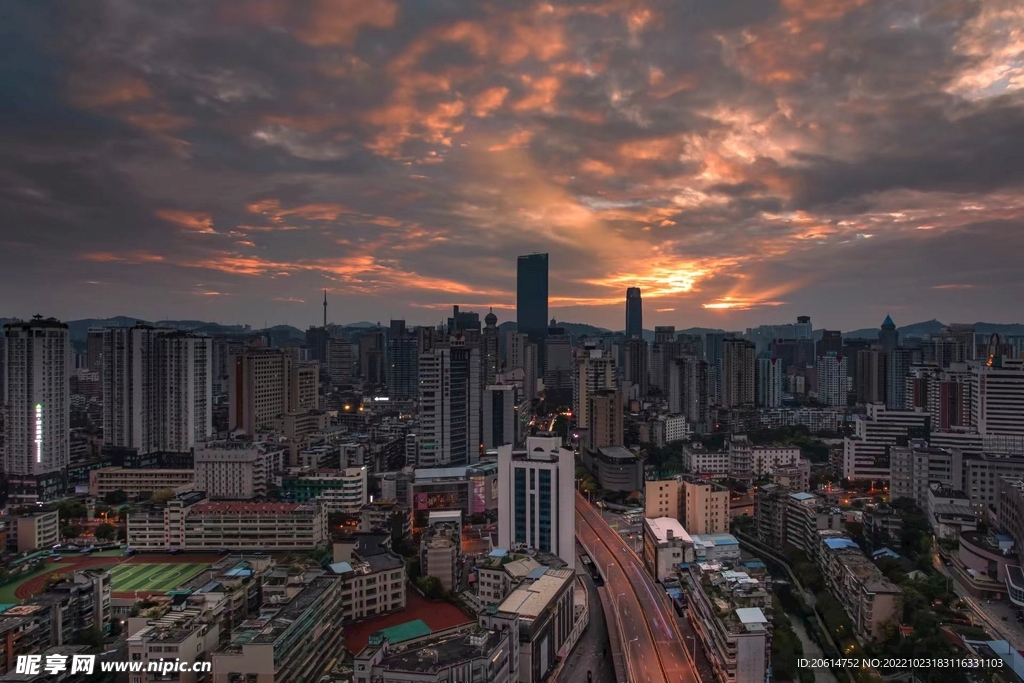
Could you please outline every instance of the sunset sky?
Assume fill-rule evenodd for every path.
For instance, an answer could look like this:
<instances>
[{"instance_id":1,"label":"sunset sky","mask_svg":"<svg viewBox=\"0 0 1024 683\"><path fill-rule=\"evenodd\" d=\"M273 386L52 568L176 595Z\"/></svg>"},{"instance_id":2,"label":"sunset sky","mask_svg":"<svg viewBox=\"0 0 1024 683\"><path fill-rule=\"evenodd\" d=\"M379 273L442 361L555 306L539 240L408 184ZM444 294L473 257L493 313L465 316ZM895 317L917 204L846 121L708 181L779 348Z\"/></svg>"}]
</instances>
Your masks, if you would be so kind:
<instances>
[{"instance_id":1,"label":"sunset sky","mask_svg":"<svg viewBox=\"0 0 1024 683\"><path fill-rule=\"evenodd\" d=\"M34 0L0 5L0 317L39 314L68 318L126 315L304 326L318 322L323 288L329 289L333 322L406 318L412 323L437 322L453 304L514 320L516 255L550 252L552 317L623 329L625 288L643 288L645 325L741 327L811 315L815 324L848 329L878 325L888 312L900 324L922 320L1024 322L1024 5L1018 0L713 0L520 2L357 0Z\"/></svg>"}]
</instances>

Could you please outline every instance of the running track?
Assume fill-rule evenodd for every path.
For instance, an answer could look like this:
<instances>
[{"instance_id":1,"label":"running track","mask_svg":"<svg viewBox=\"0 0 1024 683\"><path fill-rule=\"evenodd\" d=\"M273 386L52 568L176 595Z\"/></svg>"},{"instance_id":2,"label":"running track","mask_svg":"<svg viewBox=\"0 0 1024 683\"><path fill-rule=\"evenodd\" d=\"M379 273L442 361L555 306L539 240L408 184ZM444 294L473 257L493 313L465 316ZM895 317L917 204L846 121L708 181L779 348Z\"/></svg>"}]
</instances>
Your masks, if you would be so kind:
<instances>
[{"instance_id":1,"label":"running track","mask_svg":"<svg viewBox=\"0 0 1024 683\"><path fill-rule=\"evenodd\" d=\"M22 601L44 591L48 577L56 574L65 574L71 571L95 567L112 566L122 564L168 564L199 563L212 564L219 560L221 556L187 554L179 555L135 555L124 557L101 557L89 556L71 559L74 556L64 556L64 561L55 564L52 570L34 577L15 589L15 596ZM112 593L113 597L132 597L136 595L135 590L127 593ZM148 597L154 593L140 591L136 593L141 597Z\"/></svg>"}]
</instances>

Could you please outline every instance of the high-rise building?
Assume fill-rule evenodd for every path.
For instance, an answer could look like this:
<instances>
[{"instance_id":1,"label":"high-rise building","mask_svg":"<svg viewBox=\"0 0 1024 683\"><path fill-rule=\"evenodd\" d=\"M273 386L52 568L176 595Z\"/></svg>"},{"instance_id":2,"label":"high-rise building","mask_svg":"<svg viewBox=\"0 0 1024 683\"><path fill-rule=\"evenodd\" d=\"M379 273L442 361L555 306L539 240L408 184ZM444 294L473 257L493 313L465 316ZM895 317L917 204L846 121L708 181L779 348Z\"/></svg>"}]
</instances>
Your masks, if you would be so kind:
<instances>
[{"instance_id":1,"label":"high-rise building","mask_svg":"<svg viewBox=\"0 0 1024 683\"><path fill-rule=\"evenodd\" d=\"M625 330L625 335L626 339L638 338L642 337L643 323L641 289L636 287L627 288L626 297Z\"/></svg>"},{"instance_id":2,"label":"high-rise building","mask_svg":"<svg viewBox=\"0 0 1024 683\"><path fill-rule=\"evenodd\" d=\"M328 340L326 350L326 364L328 376L332 386L352 385L354 381L355 371L355 356L352 343L347 339L341 338L333 338Z\"/></svg>"},{"instance_id":3,"label":"high-rise building","mask_svg":"<svg viewBox=\"0 0 1024 683\"><path fill-rule=\"evenodd\" d=\"M615 361L610 353L594 345L588 345L580 352L575 361L575 367L572 405L577 425L584 426L588 424L588 416L589 398L596 392L603 390L617 388Z\"/></svg>"},{"instance_id":4,"label":"high-rise building","mask_svg":"<svg viewBox=\"0 0 1024 683\"><path fill-rule=\"evenodd\" d=\"M848 381L846 357L838 355L834 352L829 352L828 355L819 357L816 364L817 392L819 402L832 407L845 407L847 403L847 385Z\"/></svg>"},{"instance_id":5,"label":"high-rise building","mask_svg":"<svg viewBox=\"0 0 1024 683\"><path fill-rule=\"evenodd\" d=\"M103 364L103 328L91 328L87 331L86 350L86 364L89 370L93 372L102 372Z\"/></svg>"},{"instance_id":6,"label":"high-rise building","mask_svg":"<svg viewBox=\"0 0 1024 683\"><path fill-rule=\"evenodd\" d=\"M887 385L887 352L878 347L870 349L861 349L857 351L856 373L854 379L854 390L857 404L884 403L886 399Z\"/></svg>"},{"instance_id":7,"label":"high-rise building","mask_svg":"<svg viewBox=\"0 0 1024 683\"><path fill-rule=\"evenodd\" d=\"M527 334L515 332L508 332L506 370L523 369L523 397L527 400L534 400L537 396L538 364L538 346L529 341Z\"/></svg>"},{"instance_id":8,"label":"high-rise building","mask_svg":"<svg viewBox=\"0 0 1024 683\"><path fill-rule=\"evenodd\" d=\"M810 316L798 316L797 322L794 326L794 338L798 340L808 339L812 338L813 329Z\"/></svg>"},{"instance_id":9,"label":"high-rise building","mask_svg":"<svg viewBox=\"0 0 1024 683\"><path fill-rule=\"evenodd\" d=\"M387 352L388 370L386 380L389 396L396 399L410 399L418 397L419 342L416 331L408 329L404 320L391 320L387 338Z\"/></svg>"},{"instance_id":10,"label":"high-rise building","mask_svg":"<svg viewBox=\"0 0 1024 683\"><path fill-rule=\"evenodd\" d=\"M481 357L482 367L481 380L486 387L495 381L500 368L499 349L499 330L497 326L498 319L491 308L485 318L485 326L481 333Z\"/></svg>"},{"instance_id":11,"label":"high-rise building","mask_svg":"<svg viewBox=\"0 0 1024 683\"><path fill-rule=\"evenodd\" d=\"M843 354L842 347L843 345L842 332L837 330L828 330L822 330L822 336L816 343L816 354L817 358L825 357L832 353L838 356Z\"/></svg>"},{"instance_id":12,"label":"high-rise building","mask_svg":"<svg viewBox=\"0 0 1024 683\"><path fill-rule=\"evenodd\" d=\"M419 371L420 406L417 457L417 467L442 467L474 464L479 458L481 405L479 347L466 342L458 333L447 342L420 356Z\"/></svg>"},{"instance_id":13,"label":"high-rise building","mask_svg":"<svg viewBox=\"0 0 1024 683\"><path fill-rule=\"evenodd\" d=\"M548 329L547 338L545 344L546 362L544 366L544 389L557 392L572 390L573 360L573 351L571 338L562 327L555 326L552 319L552 324Z\"/></svg>"},{"instance_id":14,"label":"high-rise building","mask_svg":"<svg viewBox=\"0 0 1024 683\"><path fill-rule=\"evenodd\" d=\"M575 463L573 451L562 448L559 437L527 437L525 450L516 450L511 444L498 447L498 520L499 546L510 549L527 548L555 554L571 568L575 568L575 518L574 489Z\"/></svg>"},{"instance_id":15,"label":"high-rise building","mask_svg":"<svg viewBox=\"0 0 1024 683\"><path fill-rule=\"evenodd\" d=\"M517 331L522 334L526 334L530 342L538 346L538 370L543 373L546 361L545 344L548 326L548 276L549 260L546 252L518 256L517 269Z\"/></svg>"},{"instance_id":16,"label":"high-rise building","mask_svg":"<svg viewBox=\"0 0 1024 683\"><path fill-rule=\"evenodd\" d=\"M706 433L709 428L709 375L707 362L695 356L687 355L678 359L673 363L669 388L669 407L670 413L683 415L694 432L698 434Z\"/></svg>"},{"instance_id":17,"label":"high-rise building","mask_svg":"<svg viewBox=\"0 0 1024 683\"><path fill-rule=\"evenodd\" d=\"M881 350L887 352L895 348L899 345L899 334L891 316L887 315L880 328L878 335L878 342Z\"/></svg>"},{"instance_id":18,"label":"high-rise building","mask_svg":"<svg viewBox=\"0 0 1024 683\"><path fill-rule=\"evenodd\" d=\"M386 351L387 347L386 332L384 328L378 327L364 332L359 339L359 373L364 382L371 385L382 385L386 384L387 364Z\"/></svg>"},{"instance_id":19,"label":"high-rise building","mask_svg":"<svg viewBox=\"0 0 1024 683\"><path fill-rule=\"evenodd\" d=\"M689 534L709 534L728 533L730 518L730 493L728 488L701 478L683 479L680 495L683 514L682 521Z\"/></svg>"},{"instance_id":20,"label":"high-rise building","mask_svg":"<svg viewBox=\"0 0 1024 683\"><path fill-rule=\"evenodd\" d=\"M66 469L70 461L70 384L69 379L71 356L67 325L55 319L36 316L32 321L11 323L5 326L4 377L3 395L5 404L3 470L8 479L8 493L13 500L25 501L50 499L62 495L66 480Z\"/></svg>"},{"instance_id":21,"label":"high-rise building","mask_svg":"<svg viewBox=\"0 0 1024 683\"><path fill-rule=\"evenodd\" d=\"M622 392L606 389L595 392L588 397L587 412L588 446L593 449L624 445L624 409Z\"/></svg>"},{"instance_id":22,"label":"high-rise building","mask_svg":"<svg viewBox=\"0 0 1024 683\"><path fill-rule=\"evenodd\" d=\"M309 356L310 360L320 363L325 363L327 356L327 342L331 335L326 326L322 327L309 327L306 332L306 346L309 352Z\"/></svg>"},{"instance_id":23,"label":"high-rise building","mask_svg":"<svg viewBox=\"0 0 1024 683\"><path fill-rule=\"evenodd\" d=\"M722 344L720 395L718 405L726 409L751 408L755 406L755 372L756 350L754 343L741 339L725 339Z\"/></svg>"},{"instance_id":24,"label":"high-rise building","mask_svg":"<svg viewBox=\"0 0 1024 683\"><path fill-rule=\"evenodd\" d=\"M985 364L973 365L971 369L973 381L972 402L972 423L981 435L1024 436L1024 361L996 356Z\"/></svg>"},{"instance_id":25,"label":"high-rise building","mask_svg":"<svg viewBox=\"0 0 1024 683\"><path fill-rule=\"evenodd\" d=\"M492 449L505 444L519 445L520 435L518 429L520 423L518 414L515 387L510 385L490 385L485 388L483 398L482 440L484 449Z\"/></svg>"},{"instance_id":26,"label":"high-rise building","mask_svg":"<svg viewBox=\"0 0 1024 683\"><path fill-rule=\"evenodd\" d=\"M288 413L303 413L318 408L317 375L317 365L296 363L292 356L279 349L250 349L235 357L230 373L229 410L229 428L253 436L262 429L273 427L275 418Z\"/></svg>"},{"instance_id":27,"label":"high-rise building","mask_svg":"<svg viewBox=\"0 0 1024 683\"><path fill-rule=\"evenodd\" d=\"M895 347L887 351L886 388L886 406L891 409L902 410L906 405L906 378L910 370L911 366L915 364L915 356L919 359L920 353L912 349L903 347Z\"/></svg>"},{"instance_id":28,"label":"high-rise building","mask_svg":"<svg viewBox=\"0 0 1024 683\"><path fill-rule=\"evenodd\" d=\"M663 395L667 394L669 383L669 375L673 361L683 354L684 345L676 339L674 326L656 326L655 331L655 338L650 350L649 384L651 388Z\"/></svg>"},{"instance_id":29,"label":"high-rise building","mask_svg":"<svg viewBox=\"0 0 1024 683\"><path fill-rule=\"evenodd\" d=\"M649 378L648 349L647 342L640 338L626 340L625 347L624 381L639 387L639 397L645 397L649 392Z\"/></svg>"},{"instance_id":30,"label":"high-rise building","mask_svg":"<svg viewBox=\"0 0 1024 683\"><path fill-rule=\"evenodd\" d=\"M102 342L103 366L102 380L104 439L104 448L133 452L137 456L159 453L190 453L196 443L206 440L213 432L212 410L213 406L212 339L180 331L139 325L132 327L110 328L103 330Z\"/></svg>"},{"instance_id":31,"label":"high-rise building","mask_svg":"<svg viewBox=\"0 0 1024 683\"><path fill-rule=\"evenodd\" d=\"M783 370L781 361L777 358L762 357L757 359L756 385L757 391L757 406L764 408L776 408L781 406L782 402Z\"/></svg>"}]
</instances>

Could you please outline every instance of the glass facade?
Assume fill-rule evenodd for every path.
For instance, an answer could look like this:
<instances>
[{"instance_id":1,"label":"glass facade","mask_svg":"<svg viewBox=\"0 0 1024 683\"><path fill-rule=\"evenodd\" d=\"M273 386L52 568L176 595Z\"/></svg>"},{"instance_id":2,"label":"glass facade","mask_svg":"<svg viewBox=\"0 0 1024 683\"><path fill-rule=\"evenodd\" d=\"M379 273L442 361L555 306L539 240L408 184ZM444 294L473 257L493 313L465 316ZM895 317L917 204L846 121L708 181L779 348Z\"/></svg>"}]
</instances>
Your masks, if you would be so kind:
<instances>
[{"instance_id":1,"label":"glass facade","mask_svg":"<svg viewBox=\"0 0 1024 683\"><path fill-rule=\"evenodd\" d=\"M544 346L548 325L548 254L532 254L519 256L517 266L517 329L519 333L527 334L529 341L538 345L538 370L543 374L546 356Z\"/></svg>"},{"instance_id":2,"label":"glass facade","mask_svg":"<svg viewBox=\"0 0 1024 683\"><path fill-rule=\"evenodd\" d=\"M514 485L515 507L514 534L513 541L516 543L527 543L526 526L526 471L523 469L515 469L515 476Z\"/></svg>"}]
</instances>

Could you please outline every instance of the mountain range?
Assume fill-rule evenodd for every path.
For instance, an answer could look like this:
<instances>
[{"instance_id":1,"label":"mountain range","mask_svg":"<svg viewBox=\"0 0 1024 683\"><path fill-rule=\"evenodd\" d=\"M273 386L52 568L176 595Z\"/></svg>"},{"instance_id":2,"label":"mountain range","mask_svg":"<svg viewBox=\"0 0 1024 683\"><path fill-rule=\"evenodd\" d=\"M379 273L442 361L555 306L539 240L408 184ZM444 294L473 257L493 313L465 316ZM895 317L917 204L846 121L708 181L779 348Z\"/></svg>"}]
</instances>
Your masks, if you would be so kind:
<instances>
[{"instance_id":1,"label":"mountain range","mask_svg":"<svg viewBox=\"0 0 1024 683\"><path fill-rule=\"evenodd\" d=\"M226 334L268 334L277 345L291 339L305 340L305 331L289 325L279 325L259 330L252 329L249 325L226 325L220 323L196 320L169 320L149 321L128 315L102 319L90 318L67 321L71 342L85 342L88 330L93 327L128 326L138 323L215 335ZM599 337L616 331L584 323L557 321L556 325L562 327L574 338L589 337ZM934 319L903 326L897 328L901 337L918 337L937 334L945 324ZM974 326L977 334L1024 335L1024 324L1017 323L1007 324L976 322ZM878 328L863 328L843 333L845 338L858 339L877 339ZM711 332L723 332L724 330L712 328L693 327L676 331L680 333L701 335ZM361 321L340 326L353 331L375 327L376 323ZM498 326L502 333L516 329L516 321L505 321ZM643 329L643 338L649 341L655 339L653 330ZM0 325L16 321L10 318L0 318ZM814 337L820 338L822 330L814 330Z\"/></svg>"}]
</instances>

